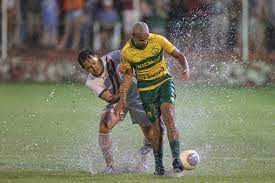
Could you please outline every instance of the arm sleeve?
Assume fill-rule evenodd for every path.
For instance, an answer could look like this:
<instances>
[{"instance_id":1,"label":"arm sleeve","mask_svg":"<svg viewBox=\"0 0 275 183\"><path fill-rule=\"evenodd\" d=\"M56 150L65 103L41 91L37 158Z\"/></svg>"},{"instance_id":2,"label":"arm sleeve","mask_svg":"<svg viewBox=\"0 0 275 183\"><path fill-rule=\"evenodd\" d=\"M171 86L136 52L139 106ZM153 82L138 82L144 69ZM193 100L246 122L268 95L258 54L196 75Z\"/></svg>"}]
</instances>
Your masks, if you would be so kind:
<instances>
[{"instance_id":1,"label":"arm sleeve","mask_svg":"<svg viewBox=\"0 0 275 183\"><path fill-rule=\"evenodd\" d=\"M99 97L102 93L103 92L107 89L101 85L99 81L98 84L96 81L92 80L87 80L86 82L86 86L89 88Z\"/></svg>"},{"instance_id":2,"label":"arm sleeve","mask_svg":"<svg viewBox=\"0 0 275 183\"><path fill-rule=\"evenodd\" d=\"M158 35L158 40L161 46L164 50L166 52L170 54L171 53L174 51L175 47L173 44L164 37L160 35Z\"/></svg>"},{"instance_id":3,"label":"arm sleeve","mask_svg":"<svg viewBox=\"0 0 275 183\"><path fill-rule=\"evenodd\" d=\"M127 59L125 52L124 50L122 53L122 64L125 69L130 69L131 67L131 66L128 60Z\"/></svg>"},{"instance_id":4,"label":"arm sleeve","mask_svg":"<svg viewBox=\"0 0 275 183\"><path fill-rule=\"evenodd\" d=\"M121 63L121 51L120 50L116 50L111 52L107 55L108 58L112 60L118 65Z\"/></svg>"}]
</instances>

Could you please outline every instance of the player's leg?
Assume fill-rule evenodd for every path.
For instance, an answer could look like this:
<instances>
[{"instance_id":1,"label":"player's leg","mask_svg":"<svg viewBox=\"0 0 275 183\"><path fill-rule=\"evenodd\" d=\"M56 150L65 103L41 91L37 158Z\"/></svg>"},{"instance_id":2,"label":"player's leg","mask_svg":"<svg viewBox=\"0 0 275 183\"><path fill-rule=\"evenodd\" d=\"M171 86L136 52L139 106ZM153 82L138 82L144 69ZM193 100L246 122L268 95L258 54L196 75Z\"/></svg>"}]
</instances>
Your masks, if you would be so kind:
<instances>
[{"instance_id":1,"label":"player's leg","mask_svg":"<svg viewBox=\"0 0 275 183\"><path fill-rule=\"evenodd\" d=\"M143 146L139 151L141 155L147 155L152 149L152 143L149 139L149 133L151 128L151 124L150 126L144 126L140 124L139 125L143 133L144 137L144 141ZM160 121L160 126L162 131L161 131L162 133L164 129L163 128L163 123L164 122Z\"/></svg>"},{"instance_id":2,"label":"player's leg","mask_svg":"<svg viewBox=\"0 0 275 183\"><path fill-rule=\"evenodd\" d=\"M139 171L145 171L147 168L147 158L149 153L152 149L152 145L149 139L149 134L151 123L146 115L142 105L141 100L138 99L139 96L137 92L136 94L137 96L135 97L137 100L132 101L128 103L127 107L129 110L130 116L133 124L138 124L142 132L143 132L144 138L143 146L138 150L138 152L136 168Z\"/></svg>"},{"instance_id":3,"label":"player's leg","mask_svg":"<svg viewBox=\"0 0 275 183\"><path fill-rule=\"evenodd\" d=\"M175 110L173 105L169 103L162 103L161 105L161 109L162 117L164 121L167 131L167 135L169 142L170 147L172 155L173 163L173 167L175 171L179 171L183 170L183 168L180 162L179 156L180 152L179 133L177 127L176 129L175 120Z\"/></svg>"},{"instance_id":4,"label":"player's leg","mask_svg":"<svg viewBox=\"0 0 275 183\"><path fill-rule=\"evenodd\" d=\"M145 155L149 153L150 152L152 148L152 144L149 139L149 132L151 127L149 126L141 126L140 124L140 127L143 133L144 137L143 147L139 150L141 155Z\"/></svg>"},{"instance_id":5,"label":"player's leg","mask_svg":"<svg viewBox=\"0 0 275 183\"><path fill-rule=\"evenodd\" d=\"M157 119L151 126L150 130L149 131L149 139L152 143L153 151L155 162L155 175L164 175L163 157L163 131L160 125L159 119Z\"/></svg>"},{"instance_id":6,"label":"player's leg","mask_svg":"<svg viewBox=\"0 0 275 183\"><path fill-rule=\"evenodd\" d=\"M129 109L129 113L133 124L138 124L140 127L143 133L144 137L144 142L143 146L139 151L139 153L141 156L146 155L149 153L152 148L151 143L148 138L151 123L146 115L142 105L141 100L136 100L133 102L128 103L127 108ZM140 95L136 94L138 95L137 97Z\"/></svg>"},{"instance_id":7,"label":"player's leg","mask_svg":"<svg viewBox=\"0 0 275 183\"><path fill-rule=\"evenodd\" d=\"M152 149L152 145L149 139L149 132L151 127L149 126L143 126L139 125L143 133L144 137L143 147L139 150L140 154L143 155L148 154L151 149Z\"/></svg>"},{"instance_id":8,"label":"player's leg","mask_svg":"<svg viewBox=\"0 0 275 183\"><path fill-rule=\"evenodd\" d=\"M151 126L148 135L149 139L152 144L154 157L155 159L155 167L156 171L155 174L158 175L164 175L163 156L163 130L161 125L160 124L160 115L158 103L156 103L157 95L157 91L155 88L154 90L146 91L139 92L142 103L144 109L147 116L151 123Z\"/></svg>"},{"instance_id":9,"label":"player's leg","mask_svg":"<svg viewBox=\"0 0 275 183\"><path fill-rule=\"evenodd\" d=\"M105 160L107 166L107 170L108 168L112 169L113 167L112 145L112 142L110 136L111 131L114 126L119 122L119 118L113 114L113 112L106 110L104 110L101 114L101 118L99 126L99 144L101 148L103 156Z\"/></svg>"},{"instance_id":10,"label":"player's leg","mask_svg":"<svg viewBox=\"0 0 275 183\"><path fill-rule=\"evenodd\" d=\"M179 134L178 130L176 126L175 104L175 100L176 96L175 92L175 88L174 84L172 80L170 80L166 82L160 87L159 93L160 91L160 108L162 117L167 130L167 134L172 155L173 163L173 167L175 171L181 171L183 168L180 162L179 155L180 151Z\"/></svg>"},{"instance_id":11,"label":"player's leg","mask_svg":"<svg viewBox=\"0 0 275 183\"><path fill-rule=\"evenodd\" d=\"M140 127L142 131L144 136L143 145L138 151L138 157L137 155L138 160L136 166L136 170L141 171L146 171L148 169L147 160L148 156L152 149L152 144L150 140L149 139L149 132L151 127L149 126L143 126L139 124Z\"/></svg>"},{"instance_id":12,"label":"player's leg","mask_svg":"<svg viewBox=\"0 0 275 183\"><path fill-rule=\"evenodd\" d=\"M161 112L164 123L167 129L167 136L169 141L178 140L179 140L179 133L177 128L175 124L175 106L170 103L169 103L166 102L161 104Z\"/></svg>"},{"instance_id":13,"label":"player's leg","mask_svg":"<svg viewBox=\"0 0 275 183\"><path fill-rule=\"evenodd\" d=\"M147 126L139 125L146 140L147 139L148 141L149 130L150 132L150 126Z\"/></svg>"}]
</instances>

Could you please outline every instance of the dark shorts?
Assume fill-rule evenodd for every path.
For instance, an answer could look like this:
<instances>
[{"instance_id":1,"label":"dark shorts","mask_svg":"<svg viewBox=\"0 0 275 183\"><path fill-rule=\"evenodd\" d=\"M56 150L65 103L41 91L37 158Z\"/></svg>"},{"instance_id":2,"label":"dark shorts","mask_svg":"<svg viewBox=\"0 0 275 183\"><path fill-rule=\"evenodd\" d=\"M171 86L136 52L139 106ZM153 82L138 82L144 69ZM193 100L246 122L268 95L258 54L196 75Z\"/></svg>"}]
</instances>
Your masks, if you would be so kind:
<instances>
[{"instance_id":1,"label":"dark shorts","mask_svg":"<svg viewBox=\"0 0 275 183\"><path fill-rule=\"evenodd\" d=\"M171 80L167 80L166 82L154 89L146 91L141 91L139 92L143 107L145 111L147 116L152 124L153 123L156 121L156 119L160 117L161 113L160 108L161 104L166 102L175 105L176 95L175 86L173 81Z\"/></svg>"}]
</instances>

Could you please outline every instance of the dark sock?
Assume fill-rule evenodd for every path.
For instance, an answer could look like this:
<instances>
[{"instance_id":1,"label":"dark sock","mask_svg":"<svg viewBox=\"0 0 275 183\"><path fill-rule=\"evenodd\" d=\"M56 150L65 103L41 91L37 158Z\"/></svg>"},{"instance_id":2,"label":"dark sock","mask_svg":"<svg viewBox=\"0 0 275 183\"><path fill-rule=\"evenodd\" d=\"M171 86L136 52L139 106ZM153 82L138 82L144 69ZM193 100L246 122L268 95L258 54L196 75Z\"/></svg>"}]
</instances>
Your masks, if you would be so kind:
<instances>
[{"instance_id":1,"label":"dark sock","mask_svg":"<svg viewBox=\"0 0 275 183\"><path fill-rule=\"evenodd\" d=\"M179 152L180 154L179 150L180 152L179 141L178 140L174 140L169 142L171 150L173 160L175 158L177 158L178 160L179 156Z\"/></svg>"},{"instance_id":2,"label":"dark sock","mask_svg":"<svg viewBox=\"0 0 275 183\"><path fill-rule=\"evenodd\" d=\"M163 151L161 150L157 152L154 152L154 156L155 160L156 171L159 171L163 169Z\"/></svg>"}]
</instances>

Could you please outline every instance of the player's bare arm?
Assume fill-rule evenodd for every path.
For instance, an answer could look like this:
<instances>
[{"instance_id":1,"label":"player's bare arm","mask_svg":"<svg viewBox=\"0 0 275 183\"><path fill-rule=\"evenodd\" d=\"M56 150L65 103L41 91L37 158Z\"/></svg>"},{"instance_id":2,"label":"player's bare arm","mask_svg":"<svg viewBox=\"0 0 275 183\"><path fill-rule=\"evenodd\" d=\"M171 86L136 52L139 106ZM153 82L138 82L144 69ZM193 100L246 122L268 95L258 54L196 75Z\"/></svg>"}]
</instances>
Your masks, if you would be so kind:
<instances>
[{"instance_id":1,"label":"player's bare arm","mask_svg":"<svg viewBox=\"0 0 275 183\"><path fill-rule=\"evenodd\" d=\"M182 79L186 80L189 79L189 66L186 58L182 52L180 52L176 47L173 52L170 55L174 57L176 59L177 59L181 66L182 66L183 70L182 75Z\"/></svg>"},{"instance_id":2,"label":"player's bare arm","mask_svg":"<svg viewBox=\"0 0 275 183\"><path fill-rule=\"evenodd\" d=\"M120 99L117 105L115 106L114 111L115 115L123 114L124 111L126 107L126 99L128 91L128 90L131 86L132 82L133 73L131 68L127 69L126 68L125 75L125 76L120 88Z\"/></svg>"}]
</instances>

